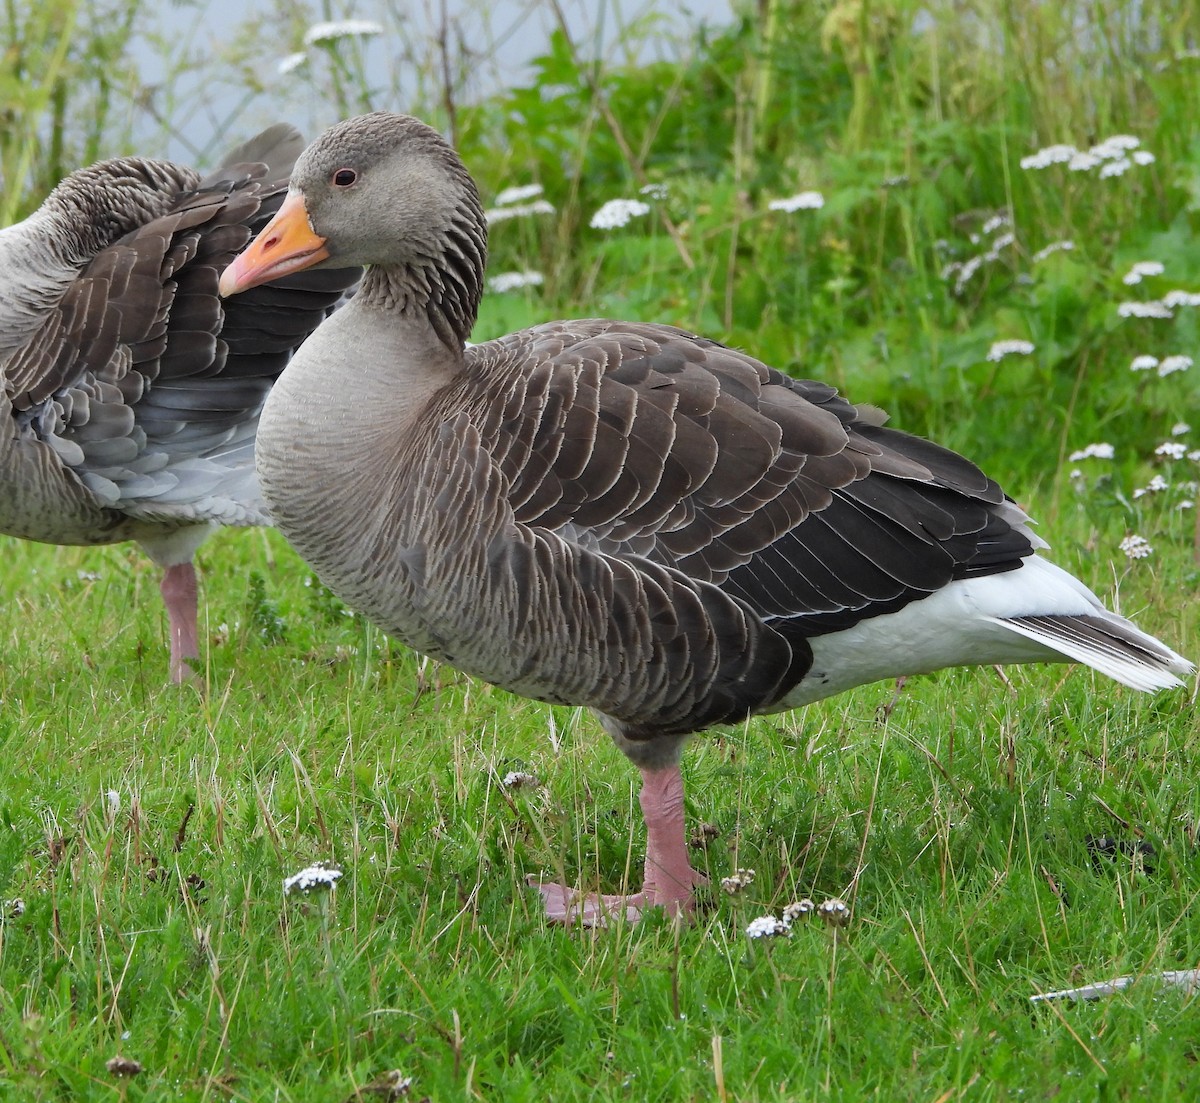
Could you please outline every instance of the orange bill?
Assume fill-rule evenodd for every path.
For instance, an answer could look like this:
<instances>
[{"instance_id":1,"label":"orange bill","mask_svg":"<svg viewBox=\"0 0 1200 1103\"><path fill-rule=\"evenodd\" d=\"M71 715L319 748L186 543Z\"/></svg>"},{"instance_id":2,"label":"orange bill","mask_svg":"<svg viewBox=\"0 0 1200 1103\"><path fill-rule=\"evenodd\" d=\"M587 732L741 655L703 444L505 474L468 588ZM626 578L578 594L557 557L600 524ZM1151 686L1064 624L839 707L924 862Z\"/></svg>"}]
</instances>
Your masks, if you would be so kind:
<instances>
[{"instance_id":1,"label":"orange bill","mask_svg":"<svg viewBox=\"0 0 1200 1103\"><path fill-rule=\"evenodd\" d=\"M225 270L220 279L219 292L221 296L230 296L292 273L304 270L329 257L325 239L313 232L302 196L290 191L282 205L269 223L246 248Z\"/></svg>"}]
</instances>

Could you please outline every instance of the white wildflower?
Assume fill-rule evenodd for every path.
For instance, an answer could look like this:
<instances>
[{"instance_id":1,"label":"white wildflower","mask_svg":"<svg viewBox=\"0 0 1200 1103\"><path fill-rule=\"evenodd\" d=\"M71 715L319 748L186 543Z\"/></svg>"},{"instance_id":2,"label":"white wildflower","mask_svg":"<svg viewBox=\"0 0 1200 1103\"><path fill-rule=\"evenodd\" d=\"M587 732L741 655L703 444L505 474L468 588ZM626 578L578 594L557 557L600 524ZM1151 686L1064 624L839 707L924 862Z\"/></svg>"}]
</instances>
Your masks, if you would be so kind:
<instances>
[{"instance_id":1,"label":"white wildflower","mask_svg":"<svg viewBox=\"0 0 1200 1103\"><path fill-rule=\"evenodd\" d=\"M1015 242L1015 234L1008 232L995 238L989 251L984 254L984 259L990 262L998 260L1000 255L1000 250L1014 244Z\"/></svg>"},{"instance_id":2,"label":"white wildflower","mask_svg":"<svg viewBox=\"0 0 1200 1103\"><path fill-rule=\"evenodd\" d=\"M1160 444L1155 450L1156 455L1169 457L1170 459L1177 460L1184 458L1188 450L1187 444L1177 441L1167 441Z\"/></svg>"},{"instance_id":3,"label":"white wildflower","mask_svg":"<svg viewBox=\"0 0 1200 1103\"><path fill-rule=\"evenodd\" d=\"M1054 253L1061 251L1072 251L1075 247L1074 241L1069 240L1061 240L1063 241L1052 242L1033 254L1031 259L1035 263L1044 260Z\"/></svg>"},{"instance_id":4,"label":"white wildflower","mask_svg":"<svg viewBox=\"0 0 1200 1103\"><path fill-rule=\"evenodd\" d=\"M1157 357L1147 354L1142 354L1135 357L1130 365L1130 371L1147 371L1152 370L1159 365L1159 361Z\"/></svg>"},{"instance_id":5,"label":"white wildflower","mask_svg":"<svg viewBox=\"0 0 1200 1103\"><path fill-rule=\"evenodd\" d=\"M343 875L341 870L324 862L320 861L283 880L283 894L301 893L306 894L312 891L328 891L334 888Z\"/></svg>"},{"instance_id":6,"label":"white wildflower","mask_svg":"<svg viewBox=\"0 0 1200 1103\"><path fill-rule=\"evenodd\" d=\"M817 191L810 190L798 193L789 197L770 200L767 206L769 210L790 213L803 209L819 209L823 206L825 201L823 195Z\"/></svg>"},{"instance_id":7,"label":"white wildflower","mask_svg":"<svg viewBox=\"0 0 1200 1103\"><path fill-rule=\"evenodd\" d=\"M1133 166L1133 162L1128 158L1121 157L1121 159L1107 162L1102 167L1098 176L1102 179L1122 175Z\"/></svg>"},{"instance_id":8,"label":"white wildflower","mask_svg":"<svg viewBox=\"0 0 1200 1103\"><path fill-rule=\"evenodd\" d=\"M304 35L304 45L309 46L332 42L347 38L376 36L382 34L384 29L380 23L369 20L348 19L341 21L322 22L312 25Z\"/></svg>"},{"instance_id":9,"label":"white wildflower","mask_svg":"<svg viewBox=\"0 0 1200 1103\"><path fill-rule=\"evenodd\" d=\"M838 927L846 927L850 920L850 909L843 901L837 898L831 898L822 902L817 908L817 913L829 926Z\"/></svg>"},{"instance_id":10,"label":"white wildflower","mask_svg":"<svg viewBox=\"0 0 1200 1103\"><path fill-rule=\"evenodd\" d=\"M1176 509L1181 511L1195 507L1195 502L1190 499L1184 499L1177 503Z\"/></svg>"},{"instance_id":11,"label":"white wildflower","mask_svg":"<svg viewBox=\"0 0 1200 1103\"><path fill-rule=\"evenodd\" d=\"M308 58L307 54L303 52L294 52L281 59L276 66L277 75L284 76L294 71L307 62Z\"/></svg>"},{"instance_id":12,"label":"white wildflower","mask_svg":"<svg viewBox=\"0 0 1200 1103\"><path fill-rule=\"evenodd\" d=\"M1065 144L1056 144L1044 148L1021 159L1020 167L1025 170L1038 170L1046 168L1053 164L1067 163L1076 155L1077 151L1074 146Z\"/></svg>"},{"instance_id":13,"label":"white wildflower","mask_svg":"<svg viewBox=\"0 0 1200 1103\"><path fill-rule=\"evenodd\" d=\"M1130 560L1146 558L1153 552L1153 548L1147 540L1140 535L1132 534L1123 538L1118 547Z\"/></svg>"},{"instance_id":14,"label":"white wildflower","mask_svg":"<svg viewBox=\"0 0 1200 1103\"><path fill-rule=\"evenodd\" d=\"M784 922L790 924L798 920L806 918L815 912L816 907L811 899L805 898L789 904L785 907L782 914Z\"/></svg>"},{"instance_id":15,"label":"white wildflower","mask_svg":"<svg viewBox=\"0 0 1200 1103\"><path fill-rule=\"evenodd\" d=\"M535 271L528 271L520 272L514 271L500 273L488 279L488 287L491 292L501 294L526 287L541 286L544 282L544 277L542 273Z\"/></svg>"},{"instance_id":16,"label":"white wildflower","mask_svg":"<svg viewBox=\"0 0 1200 1103\"><path fill-rule=\"evenodd\" d=\"M1188 434L1191 430L1191 426L1185 422L1181 421L1174 424L1170 431L1172 436L1182 436Z\"/></svg>"},{"instance_id":17,"label":"white wildflower","mask_svg":"<svg viewBox=\"0 0 1200 1103\"><path fill-rule=\"evenodd\" d=\"M1141 143L1137 137L1131 135L1117 134L1106 139L1091 148L1090 152L1098 157L1106 159L1117 159L1123 157L1130 151L1137 149Z\"/></svg>"},{"instance_id":18,"label":"white wildflower","mask_svg":"<svg viewBox=\"0 0 1200 1103\"><path fill-rule=\"evenodd\" d=\"M543 194L544 189L541 184L534 184L514 186L503 189L495 198L494 202L496 206L504 206L533 199Z\"/></svg>"},{"instance_id":19,"label":"white wildflower","mask_svg":"<svg viewBox=\"0 0 1200 1103\"><path fill-rule=\"evenodd\" d=\"M1069 463L1089 458L1112 459L1115 454L1114 446L1106 442L1099 442L1088 445L1083 449L1071 453L1068 458Z\"/></svg>"},{"instance_id":20,"label":"white wildflower","mask_svg":"<svg viewBox=\"0 0 1200 1103\"><path fill-rule=\"evenodd\" d=\"M9 920L21 917L25 913L26 907L24 900L18 897L6 900L0 905L0 920Z\"/></svg>"},{"instance_id":21,"label":"white wildflower","mask_svg":"<svg viewBox=\"0 0 1200 1103\"><path fill-rule=\"evenodd\" d=\"M101 580L103 576L100 572L81 569L77 571L77 578L83 582L96 582Z\"/></svg>"},{"instance_id":22,"label":"white wildflower","mask_svg":"<svg viewBox=\"0 0 1200 1103\"><path fill-rule=\"evenodd\" d=\"M958 266L955 284L955 294L960 293L982 265L984 260L983 256L975 256Z\"/></svg>"},{"instance_id":23,"label":"white wildflower","mask_svg":"<svg viewBox=\"0 0 1200 1103\"><path fill-rule=\"evenodd\" d=\"M593 215L590 222L592 229L609 230L624 227L632 218L647 215L650 211L650 206L644 202L634 199L621 198L610 200L601 206Z\"/></svg>"},{"instance_id":24,"label":"white wildflower","mask_svg":"<svg viewBox=\"0 0 1200 1103\"><path fill-rule=\"evenodd\" d=\"M1162 359L1157 368L1157 372L1160 377L1187 370L1193 366L1193 360L1189 355L1177 354Z\"/></svg>"},{"instance_id":25,"label":"white wildflower","mask_svg":"<svg viewBox=\"0 0 1200 1103\"><path fill-rule=\"evenodd\" d=\"M485 211L485 216L490 226L506 220L530 216L555 213L555 207L544 199L537 199L529 203L516 203L511 205L490 208Z\"/></svg>"},{"instance_id":26,"label":"white wildflower","mask_svg":"<svg viewBox=\"0 0 1200 1103\"><path fill-rule=\"evenodd\" d=\"M894 188L907 186L910 182L910 177L906 174L898 174L885 177L881 180L881 186L885 188Z\"/></svg>"},{"instance_id":27,"label":"white wildflower","mask_svg":"<svg viewBox=\"0 0 1200 1103\"><path fill-rule=\"evenodd\" d=\"M1134 285L1141 282L1142 278L1160 275L1164 273L1164 265L1157 261L1140 261L1135 263L1122 279L1126 285Z\"/></svg>"},{"instance_id":28,"label":"white wildflower","mask_svg":"<svg viewBox=\"0 0 1200 1103\"><path fill-rule=\"evenodd\" d=\"M1194 450L1187 453L1187 458L1193 462L1200 463L1200 450Z\"/></svg>"},{"instance_id":29,"label":"white wildflower","mask_svg":"<svg viewBox=\"0 0 1200 1103\"><path fill-rule=\"evenodd\" d=\"M1168 319L1173 317L1172 311L1165 301L1152 300L1147 302L1135 301L1126 301L1118 304L1118 315L1123 318L1133 317L1140 318L1157 318Z\"/></svg>"},{"instance_id":30,"label":"white wildflower","mask_svg":"<svg viewBox=\"0 0 1200 1103\"><path fill-rule=\"evenodd\" d=\"M1174 289L1165 294L1162 301L1165 306L1171 309L1182 306L1187 306L1191 307L1200 306L1200 293L1191 292L1180 289Z\"/></svg>"},{"instance_id":31,"label":"white wildflower","mask_svg":"<svg viewBox=\"0 0 1200 1103\"><path fill-rule=\"evenodd\" d=\"M1035 349L1034 344L1028 341L1019 339L1011 339L994 342L991 346L986 358L989 361L999 361L1010 355L1027 355L1033 353Z\"/></svg>"},{"instance_id":32,"label":"white wildflower","mask_svg":"<svg viewBox=\"0 0 1200 1103\"><path fill-rule=\"evenodd\" d=\"M110 814L115 816L120 811L122 802L120 793L116 790L110 788L106 793L106 801L107 809Z\"/></svg>"},{"instance_id":33,"label":"white wildflower","mask_svg":"<svg viewBox=\"0 0 1200 1103\"><path fill-rule=\"evenodd\" d=\"M639 188L639 194L645 196L649 199L656 201L663 201L667 199L668 195L668 186L663 183L649 183Z\"/></svg>"},{"instance_id":34,"label":"white wildflower","mask_svg":"<svg viewBox=\"0 0 1200 1103\"><path fill-rule=\"evenodd\" d=\"M990 234L1004 226L1009 225L1009 219L1006 213L997 213L982 224L981 231L984 234Z\"/></svg>"},{"instance_id":35,"label":"white wildflower","mask_svg":"<svg viewBox=\"0 0 1200 1103\"><path fill-rule=\"evenodd\" d=\"M1068 163L1068 170L1075 172L1085 172L1097 167L1102 163L1102 159L1097 155L1091 152L1084 152L1080 151L1075 153L1070 159Z\"/></svg>"},{"instance_id":36,"label":"white wildflower","mask_svg":"<svg viewBox=\"0 0 1200 1103\"><path fill-rule=\"evenodd\" d=\"M506 789L516 789L536 787L540 785L540 781L534 774L523 771L510 771L503 778L501 784Z\"/></svg>"},{"instance_id":37,"label":"white wildflower","mask_svg":"<svg viewBox=\"0 0 1200 1103\"><path fill-rule=\"evenodd\" d=\"M1155 475L1151 479L1147 486L1142 488L1136 488L1133 492L1132 497L1136 500L1146 495L1160 492L1169 488L1169 483L1160 475Z\"/></svg>"},{"instance_id":38,"label":"white wildflower","mask_svg":"<svg viewBox=\"0 0 1200 1103\"><path fill-rule=\"evenodd\" d=\"M747 936L753 939L767 937L786 936L790 935L790 926L787 922L770 915L765 915L752 920L746 929Z\"/></svg>"},{"instance_id":39,"label":"white wildflower","mask_svg":"<svg viewBox=\"0 0 1200 1103\"><path fill-rule=\"evenodd\" d=\"M753 882L755 877L755 870L738 868L731 876L726 877L721 880L721 888L731 895L736 895Z\"/></svg>"},{"instance_id":40,"label":"white wildflower","mask_svg":"<svg viewBox=\"0 0 1200 1103\"><path fill-rule=\"evenodd\" d=\"M1156 159L1154 154L1145 150L1137 150L1131 154L1131 158L1136 165L1143 166L1154 163Z\"/></svg>"}]
</instances>

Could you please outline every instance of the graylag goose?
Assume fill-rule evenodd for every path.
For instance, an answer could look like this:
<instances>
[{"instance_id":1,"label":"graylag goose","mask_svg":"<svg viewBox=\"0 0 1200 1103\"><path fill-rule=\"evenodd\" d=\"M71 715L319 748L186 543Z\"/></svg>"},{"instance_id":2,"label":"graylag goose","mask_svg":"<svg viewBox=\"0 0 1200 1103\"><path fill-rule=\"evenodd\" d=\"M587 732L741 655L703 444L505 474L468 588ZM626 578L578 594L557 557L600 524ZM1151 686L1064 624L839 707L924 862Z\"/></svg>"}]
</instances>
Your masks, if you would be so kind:
<instances>
[{"instance_id":1,"label":"graylag goose","mask_svg":"<svg viewBox=\"0 0 1200 1103\"><path fill-rule=\"evenodd\" d=\"M368 265L359 293L296 354L265 403L256 446L259 478L276 526L339 597L412 647L530 699L589 707L643 776L640 801L649 835L643 889L630 897L588 896L556 883L539 886L550 918L592 922L658 905L685 911L699 878L686 857L680 756L687 738L702 729L805 704L863 683L960 665L1079 660L1141 691L1177 686L1192 664L1102 605L1082 583L1039 556L1028 517L973 464L945 448L883 426L877 410L856 407L821 383L790 378L743 353L668 325L596 320L550 322L466 349L484 284L486 224L475 184L457 155L435 130L410 117L377 112L333 126L300 156L280 212L221 278L224 295L311 268Z\"/></svg>"},{"instance_id":2,"label":"graylag goose","mask_svg":"<svg viewBox=\"0 0 1200 1103\"><path fill-rule=\"evenodd\" d=\"M236 149L205 179L186 166L137 158L107 160L68 175L28 219L0 231L0 414L9 428L0 438L0 533L53 544L94 545L134 539L163 570L161 591L169 618L170 678L179 683L190 673L187 660L197 658L197 590L192 554L216 525L267 524L253 468L253 438L262 401L290 356L356 278L354 271L304 273L226 306L217 295L219 272L280 207L293 162L305 143L294 128L280 123Z\"/></svg>"}]
</instances>

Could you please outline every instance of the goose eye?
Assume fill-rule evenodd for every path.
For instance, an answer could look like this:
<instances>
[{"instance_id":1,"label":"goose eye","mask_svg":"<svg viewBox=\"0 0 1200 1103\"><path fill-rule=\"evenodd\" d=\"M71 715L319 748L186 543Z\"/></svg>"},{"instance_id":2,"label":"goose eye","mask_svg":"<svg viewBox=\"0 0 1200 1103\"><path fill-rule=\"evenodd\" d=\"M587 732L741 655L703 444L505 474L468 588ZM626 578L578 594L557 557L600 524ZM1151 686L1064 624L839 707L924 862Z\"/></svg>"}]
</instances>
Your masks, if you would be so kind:
<instances>
[{"instance_id":1,"label":"goose eye","mask_svg":"<svg viewBox=\"0 0 1200 1103\"><path fill-rule=\"evenodd\" d=\"M347 168L343 168L338 170L333 174L332 181L335 186L342 187L347 187L353 184L357 181L358 175L354 170Z\"/></svg>"}]
</instances>

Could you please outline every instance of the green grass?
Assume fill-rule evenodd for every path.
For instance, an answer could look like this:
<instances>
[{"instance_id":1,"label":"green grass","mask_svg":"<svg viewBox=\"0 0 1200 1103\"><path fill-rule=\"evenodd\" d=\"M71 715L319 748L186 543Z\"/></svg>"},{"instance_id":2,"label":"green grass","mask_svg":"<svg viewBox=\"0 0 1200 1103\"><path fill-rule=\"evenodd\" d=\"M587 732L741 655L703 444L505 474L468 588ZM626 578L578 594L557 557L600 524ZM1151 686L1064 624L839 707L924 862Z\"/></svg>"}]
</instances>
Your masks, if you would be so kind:
<instances>
[{"instance_id":1,"label":"green grass","mask_svg":"<svg viewBox=\"0 0 1200 1103\"><path fill-rule=\"evenodd\" d=\"M696 860L715 884L738 867L757 870L744 895L710 890L694 923L680 929L661 917L600 933L548 929L524 877L544 872L612 890L639 879L643 844L634 773L588 715L524 701L419 658L347 614L274 533L223 532L202 549L204 670L196 687L167 687L165 626L154 569L131 548L80 550L0 543L0 1099L369 1100L382 1072L411 1075L413 1100L961 1100L1191 1098L1200 1080L1193 1002L1147 983L1095 1004L1030 1005L1030 995L1116 976L1195 967L1200 959L1196 686L1150 699L1068 667L965 671L861 688L826 703L698 737L685 757L689 823L718 831ZM1126 0L1070 5L928 4L936 33L913 31L916 3L892 3L771 6L772 20L747 19L669 64L606 70L557 37L530 87L456 111L458 140L489 201L504 185L540 181L556 214L497 225L490 271L540 269L546 284L486 301L478 338L556 316L611 314L689 325L891 410L894 423L968 452L1035 514L1058 562L1191 658L1200 655L1196 512L1195 461L1155 455L1167 438L1200 447L1200 367L1164 377L1128 370L1134 354L1196 353L1200 312L1181 307L1170 320L1119 320L1116 302L1200 287L1200 173L1195 12L1169 3L1153 24ZM26 53L66 59L23 100L21 123L0 144L6 178L34 182L7 210L29 210L60 161L98 141L120 82L87 83L122 69L120 31L138 10L115 5L108 38L27 36ZM1056 140L1086 145L1126 130L1158 159L1119 178L1019 169L1020 157ZM837 936L811 919L785 939L747 940L748 921L800 897L846 899L853 919ZM665 210L606 234L588 227L592 211L647 179L668 184ZM942 271L983 251L971 238L996 210L1011 217L1016 241L958 292ZM318 859L336 862L345 877L326 898L284 898L282 879ZM325 102L357 104L366 91L350 50L337 79ZM812 187L826 195L821 211L768 212L767 200ZM1154 847L1142 858L1093 854L1096 836ZM1140 259L1162 260L1167 272L1131 288L1120 277ZM985 359L999 338L1032 340L1032 356ZM1149 538L1155 553L1131 562L1118 548L1131 532ZM1114 444L1115 458L1069 461L1070 453L1098 440ZM247 38L230 64L244 65L280 44ZM500 781L510 769L533 772L542 784L510 792ZM141 1074L120 1080L105 1065L118 1054L140 1062ZM1036 262L1035 251L1068 237L1077 248ZM10 53L12 83L36 63ZM422 113L446 124L443 95ZM1134 497L1158 473L1169 488ZM18 4L9 27L32 26Z\"/></svg>"}]
</instances>

